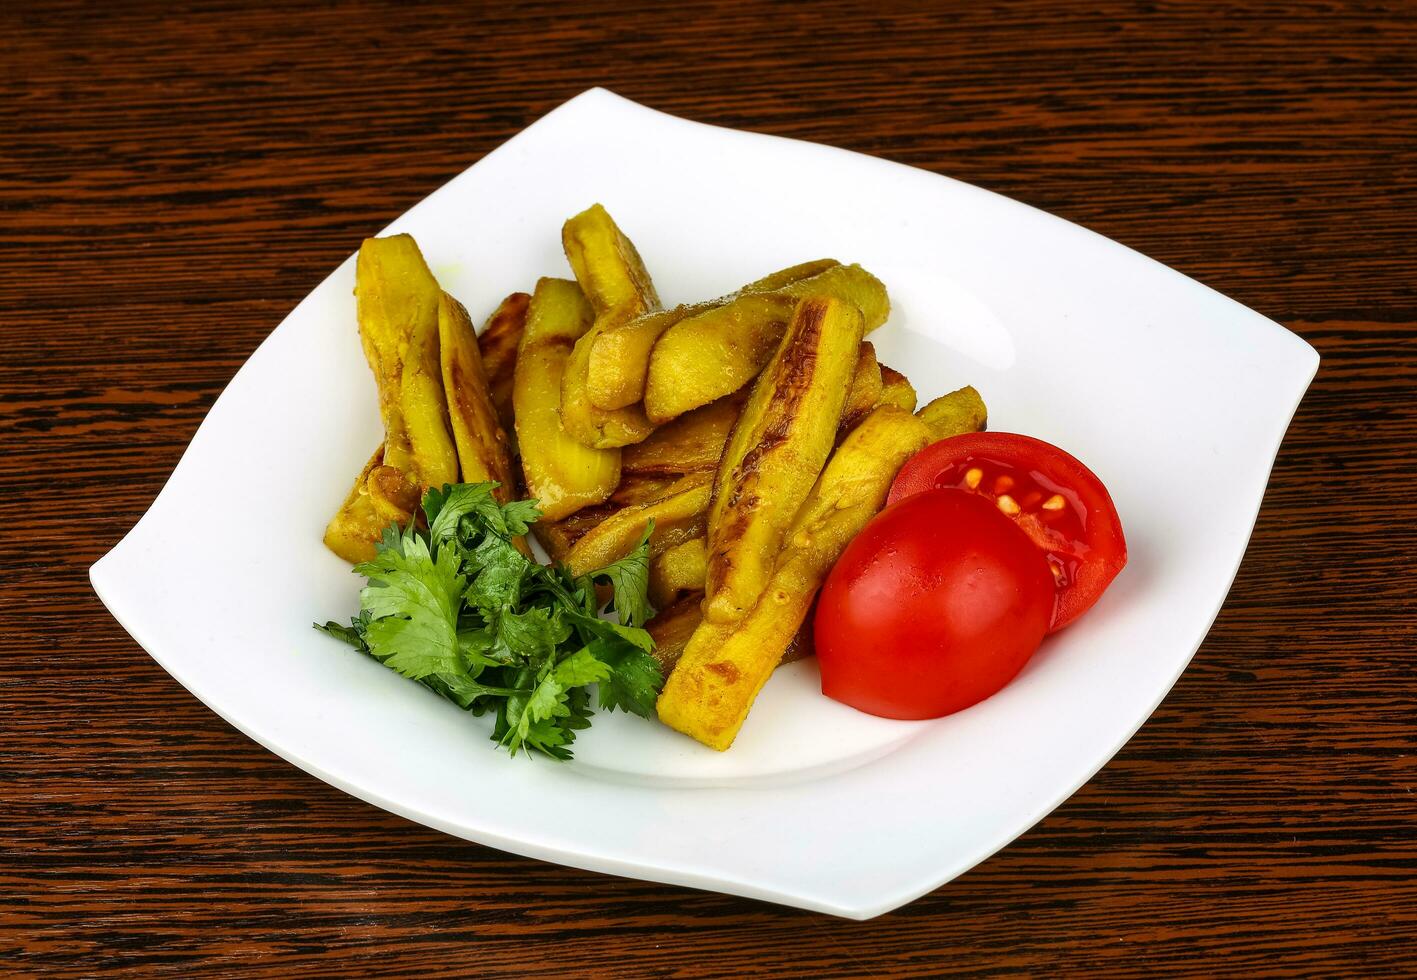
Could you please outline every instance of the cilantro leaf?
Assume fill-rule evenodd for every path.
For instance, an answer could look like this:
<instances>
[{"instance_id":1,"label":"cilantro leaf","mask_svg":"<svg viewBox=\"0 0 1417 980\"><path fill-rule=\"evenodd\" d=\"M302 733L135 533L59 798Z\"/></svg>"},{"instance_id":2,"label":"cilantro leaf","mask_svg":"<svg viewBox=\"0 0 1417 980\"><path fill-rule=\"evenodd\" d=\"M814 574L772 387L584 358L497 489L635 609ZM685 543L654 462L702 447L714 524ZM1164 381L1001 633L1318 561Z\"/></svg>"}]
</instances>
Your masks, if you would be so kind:
<instances>
[{"instance_id":1,"label":"cilantro leaf","mask_svg":"<svg viewBox=\"0 0 1417 980\"><path fill-rule=\"evenodd\" d=\"M492 739L512 755L523 752L570 760L576 734L591 725L593 688L598 687L600 707L650 716L662 679L644 624L653 613L647 600L648 530L632 553L589 575L576 577L563 567L538 565L512 543L541 516L534 500L499 504L493 495L494 483L431 487L421 503L428 527L389 525L371 560L354 568L369 581L361 593L361 613L347 626L331 623L315 626L476 715L493 714ZM595 583L609 583L619 623L599 617Z\"/></svg>"},{"instance_id":2,"label":"cilantro leaf","mask_svg":"<svg viewBox=\"0 0 1417 980\"><path fill-rule=\"evenodd\" d=\"M501 537L513 537L525 534L540 515L535 501L519 501L501 505L492 493L500 484L493 482L447 485L440 489L430 488L425 495L422 506L429 523L429 536L436 545L457 535L467 517L471 517L486 529Z\"/></svg>"},{"instance_id":3,"label":"cilantro leaf","mask_svg":"<svg viewBox=\"0 0 1417 980\"><path fill-rule=\"evenodd\" d=\"M567 747L574 739L574 733L555 721L542 720L528 723L520 735L519 743L530 749L535 749L561 761L569 760L573 755Z\"/></svg>"},{"instance_id":4,"label":"cilantro leaf","mask_svg":"<svg viewBox=\"0 0 1417 980\"><path fill-rule=\"evenodd\" d=\"M504 611L495 618L493 655L500 651L529 664L539 666L553 655L557 647L569 637L571 630L558 609L541 606L531 608L524 612Z\"/></svg>"},{"instance_id":5,"label":"cilantro leaf","mask_svg":"<svg viewBox=\"0 0 1417 980\"><path fill-rule=\"evenodd\" d=\"M613 605L621 623L626 626L640 627L651 618L654 611L650 605L647 596L649 565L649 541L654 525L651 519L646 527L637 546L627 556L591 573L590 577L594 580L606 579L614 589Z\"/></svg>"},{"instance_id":6,"label":"cilantro leaf","mask_svg":"<svg viewBox=\"0 0 1417 980\"><path fill-rule=\"evenodd\" d=\"M447 699L466 709L472 707L478 698L490 697L504 697L511 693L510 689L482 684L459 673L438 673L422 679L425 684Z\"/></svg>"},{"instance_id":7,"label":"cilantro leaf","mask_svg":"<svg viewBox=\"0 0 1417 980\"><path fill-rule=\"evenodd\" d=\"M609 673L599 684L599 706L608 710L620 709L646 718L653 717L657 697L663 682L662 672L658 663L649 652L619 639L599 638L587 647L594 657L608 667Z\"/></svg>"},{"instance_id":8,"label":"cilantro leaf","mask_svg":"<svg viewBox=\"0 0 1417 980\"><path fill-rule=\"evenodd\" d=\"M595 657L588 647L577 651L557 665L553 673L557 682L565 688L581 687L604 680L610 676L611 670L609 665Z\"/></svg>"},{"instance_id":9,"label":"cilantro leaf","mask_svg":"<svg viewBox=\"0 0 1417 980\"><path fill-rule=\"evenodd\" d=\"M367 646L364 639L362 630L357 625L359 620L355 619L350 626L345 626L330 620L323 624L314 624L314 628L346 643L363 652L367 652Z\"/></svg>"},{"instance_id":10,"label":"cilantro leaf","mask_svg":"<svg viewBox=\"0 0 1417 980\"><path fill-rule=\"evenodd\" d=\"M502 518L505 526L506 532L514 536L525 535L529 530L531 525L539 519L541 515L537 501L533 500L512 501L502 507Z\"/></svg>"},{"instance_id":11,"label":"cilantro leaf","mask_svg":"<svg viewBox=\"0 0 1417 980\"><path fill-rule=\"evenodd\" d=\"M515 548L510 542L498 537L486 537L470 550L463 551L469 567L473 569L472 580L465 597L469 605L476 609L498 609L517 606L520 602L522 588L535 574L536 565Z\"/></svg>"},{"instance_id":12,"label":"cilantro leaf","mask_svg":"<svg viewBox=\"0 0 1417 980\"><path fill-rule=\"evenodd\" d=\"M527 699L524 711L524 718L533 721L543 721L552 719L569 711L562 706L566 696L564 687L556 678L554 671L548 671L532 690Z\"/></svg>"},{"instance_id":13,"label":"cilantro leaf","mask_svg":"<svg viewBox=\"0 0 1417 980\"><path fill-rule=\"evenodd\" d=\"M398 547L381 546L374 560L365 565L374 575L361 594L362 608L370 617L363 636L372 654L403 675L416 679L435 673L460 669L457 621L465 579L458 571L458 557L453 551L441 551L436 558L430 554L428 544L421 536L409 534L400 538Z\"/></svg>"},{"instance_id":14,"label":"cilantro leaf","mask_svg":"<svg viewBox=\"0 0 1417 980\"><path fill-rule=\"evenodd\" d=\"M463 518L472 513L495 527L501 526L500 507L493 495L494 483L472 484L444 485L442 489L430 488L425 494L422 506L429 525L429 537L437 545L455 536Z\"/></svg>"}]
</instances>

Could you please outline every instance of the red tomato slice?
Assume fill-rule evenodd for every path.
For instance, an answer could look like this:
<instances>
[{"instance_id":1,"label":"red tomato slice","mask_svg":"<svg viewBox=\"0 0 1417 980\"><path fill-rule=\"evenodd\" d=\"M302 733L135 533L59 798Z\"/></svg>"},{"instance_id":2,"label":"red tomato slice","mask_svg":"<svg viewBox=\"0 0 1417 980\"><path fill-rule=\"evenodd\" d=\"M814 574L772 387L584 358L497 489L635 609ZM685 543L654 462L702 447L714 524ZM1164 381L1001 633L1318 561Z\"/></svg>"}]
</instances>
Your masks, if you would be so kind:
<instances>
[{"instance_id":1,"label":"red tomato slice","mask_svg":"<svg viewBox=\"0 0 1417 980\"><path fill-rule=\"evenodd\" d=\"M878 514L852 541L831 570L818 601L813 632L825 695L868 713L899 719L933 718L958 711L994 694L1015 676L1037 649L1050 625L1056 600L1049 562L1020 529L983 498L949 489L919 494Z\"/></svg>"},{"instance_id":2,"label":"red tomato slice","mask_svg":"<svg viewBox=\"0 0 1417 980\"><path fill-rule=\"evenodd\" d=\"M891 487L888 504L929 490L959 488L991 500L1001 512L1012 518L1047 557L1057 589L1051 632L1066 626L1091 607L1128 561L1120 519L1102 481L1077 459L1053 445L1031 437L1011 433L991 432L960 435L928 446L905 464Z\"/></svg>"}]
</instances>

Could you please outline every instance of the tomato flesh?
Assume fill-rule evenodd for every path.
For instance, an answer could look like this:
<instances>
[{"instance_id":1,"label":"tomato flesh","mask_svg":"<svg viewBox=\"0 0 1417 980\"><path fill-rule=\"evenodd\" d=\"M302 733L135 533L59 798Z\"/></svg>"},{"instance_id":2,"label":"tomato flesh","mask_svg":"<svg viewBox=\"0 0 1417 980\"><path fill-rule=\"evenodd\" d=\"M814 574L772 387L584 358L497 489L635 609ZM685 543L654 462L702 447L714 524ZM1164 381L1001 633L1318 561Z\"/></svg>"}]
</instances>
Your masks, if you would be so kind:
<instances>
[{"instance_id":1,"label":"tomato flesh","mask_svg":"<svg viewBox=\"0 0 1417 980\"><path fill-rule=\"evenodd\" d=\"M986 499L956 490L936 490L916 495L879 513L851 543L831 571L821 593L814 623L814 637L825 695L869 713L899 719L933 718L965 708L993 694L1014 677L1036 650L1052 620L1055 588L1047 560L1026 535Z\"/></svg>"},{"instance_id":2,"label":"tomato flesh","mask_svg":"<svg viewBox=\"0 0 1417 980\"><path fill-rule=\"evenodd\" d=\"M1115 508L1101 481L1078 460L1052 445L1030 437L1007 433L974 433L934 443L911 459L902 469L892 487L888 501L894 503L918 493L936 489L959 489L989 501L1003 514L1011 519L1046 556L1055 585L1056 599L1051 631L1063 628L1092 606L1126 562L1126 544Z\"/></svg>"},{"instance_id":3,"label":"tomato flesh","mask_svg":"<svg viewBox=\"0 0 1417 980\"><path fill-rule=\"evenodd\" d=\"M1025 469L1010 462L981 454L969 454L937 475L933 482L935 488L955 488L969 491L992 501L1001 512L1012 518L1046 555L1057 587L1065 587L1075 579L1077 568L1090 550L1086 542L1086 513L1076 493L1055 483L1035 469Z\"/></svg>"}]
</instances>

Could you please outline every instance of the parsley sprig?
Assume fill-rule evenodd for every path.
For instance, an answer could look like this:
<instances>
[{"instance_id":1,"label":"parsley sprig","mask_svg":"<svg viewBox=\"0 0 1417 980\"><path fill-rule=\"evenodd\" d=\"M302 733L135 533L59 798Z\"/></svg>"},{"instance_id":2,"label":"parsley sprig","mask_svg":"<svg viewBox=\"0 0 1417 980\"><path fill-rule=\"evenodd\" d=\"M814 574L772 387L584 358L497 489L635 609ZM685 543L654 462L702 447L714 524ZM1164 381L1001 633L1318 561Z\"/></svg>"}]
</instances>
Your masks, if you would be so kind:
<instances>
[{"instance_id":1,"label":"parsley sprig","mask_svg":"<svg viewBox=\"0 0 1417 980\"><path fill-rule=\"evenodd\" d=\"M629 555L588 575L575 576L563 567L542 565L523 555L512 542L541 516L532 500L500 505L492 495L494 482L430 488L421 504L428 528L389 526L373 558L353 570L369 581L361 593L361 611L347 627L333 622L315 626L477 715L496 712L492 738L514 755L521 750L569 760L576 733L588 727L593 712L590 685L597 685L599 707L650 717L663 679L644 624L653 613L647 600L649 530ZM610 585L618 623L600 617L595 585Z\"/></svg>"}]
</instances>

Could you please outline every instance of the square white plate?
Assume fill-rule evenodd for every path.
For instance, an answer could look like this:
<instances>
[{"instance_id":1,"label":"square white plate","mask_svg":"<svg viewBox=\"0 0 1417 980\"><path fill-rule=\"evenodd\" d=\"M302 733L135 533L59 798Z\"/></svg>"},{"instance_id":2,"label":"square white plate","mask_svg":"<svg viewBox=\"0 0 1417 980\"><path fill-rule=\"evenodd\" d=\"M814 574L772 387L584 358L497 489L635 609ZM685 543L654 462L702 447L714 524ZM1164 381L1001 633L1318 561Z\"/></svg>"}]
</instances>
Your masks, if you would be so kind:
<instances>
[{"instance_id":1,"label":"square white plate","mask_svg":"<svg viewBox=\"0 0 1417 980\"><path fill-rule=\"evenodd\" d=\"M1088 463L1110 488L1128 535L1131 563L1092 613L1047 643L1016 681L984 704L935 722L901 724L862 715L820 696L813 662L784 667L766 687L733 750L720 755L646 720L600 713L570 765L508 757L488 740L488 725L310 628L355 612L359 580L321 544L322 529L380 435L374 387L356 336L352 257L313 291L260 346L217 401L150 511L91 571L94 587L116 618L165 669L222 717L280 756L361 799L465 839L576 867L738 894L856 918L876 916L935 888L993 853L1048 813L1112 757L1166 694L1209 629L1238 568L1283 431L1318 365L1315 351L1275 323L1122 246L1034 209L944 177L838 149L694 124L593 89L558 108L407 212L386 230L414 234L439 279L480 321L509 290L530 288L540 275L569 275L559 241L562 220L600 200L638 245L666 303L716 296L774 269L823 255L861 263L887 282L894 306L890 322L872 336L882 361L908 373L924 400L969 382L986 396L992 429L1026 432L1061 445ZM223 529L221 562L193 575L187 554L215 525Z\"/></svg>"}]
</instances>

